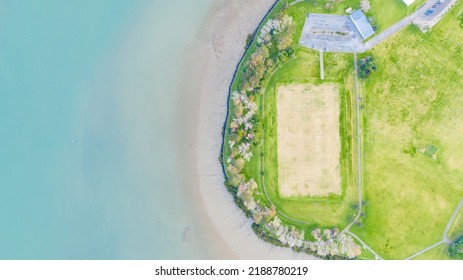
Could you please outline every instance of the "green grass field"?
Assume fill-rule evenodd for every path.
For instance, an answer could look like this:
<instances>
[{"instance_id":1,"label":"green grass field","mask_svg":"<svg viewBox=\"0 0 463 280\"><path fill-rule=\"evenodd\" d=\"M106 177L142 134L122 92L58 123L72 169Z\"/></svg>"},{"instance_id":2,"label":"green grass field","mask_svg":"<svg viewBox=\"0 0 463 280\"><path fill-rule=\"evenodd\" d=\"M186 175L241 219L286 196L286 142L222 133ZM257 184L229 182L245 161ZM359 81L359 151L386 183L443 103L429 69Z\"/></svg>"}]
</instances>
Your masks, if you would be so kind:
<instances>
[{"instance_id":1,"label":"green grass field","mask_svg":"<svg viewBox=\"0 0 463 280\"><path fill-rule=\"evenodd\" d=\"M376 23L379 32L386 29L390 26L397 22L407 15L409 9L402 0L370 0L371 5L371 9L368 13L369 16L374 18L374 22Z\"/></svg>"},{"instance_id":2,"label":"green grass field","mask_svg":"<svg viewBox=\"0 0 463 280\"><path fill-rule=\"evenodd\" d=\"M367 216L363 221L363 227L351 229L378 253L385 258L394 259L402 259L441 240L444 229L457 205L463 196L463 175L461 171L463 121L463 97L461 90L463 86L463 54L461 46L463 39L463 29L459 28L456 13L463 7L460 3L429 33L423 34L412 25L390 40L375 48L371 53L376 58L379 70L364 84L363 91L365 102L363 129L364 133L364 180L365 198L368 202ZM435 160L415 151L426 147L433 143L438 149Z\"/></svg>"},{"instance_id":3,"label":"green grass field","mask_svg":"<svg viewBox=\"0 0 463 280\"><path fill-rule=\"evenodd\" d=\"M370 0L371 8L367 15L373 18L373 23L377 23L376 24L378 28L377 32L381 32L389 27L399 21L406 16L412 13L423 4L427 0L416 0L411 6L407 7L405 3L401 0Z\"/></svg>"},{"instance_id":4,"label":"green grass field","mask_svg":"<svg viewBox=\"0 0 463 280\"><path fill-rule=\"evenodd\" d=\"M315 84L320 83L318 53L298 47L296 54L296 58L286 64L275 72L268 84L265 93L264 125L265 131L263 171L265 169L264 182L266 190L272 201L282 212L296 220L315 226L327 227L332 226L345 227L356 213L352 206L355 202L357 193L353 181L351 158L352 141L351 130L345 128L351 126L350 98L351 94L345 85L349 76L348 66L352 58L348 55L339 55L327 54L325 60L326 82L338 82L342 88L341 95L341 115L340 119L343 128L341 132L342 138L341 156L342 166L342 195L325 198L314 198L306 197L283 199L278 193L278 172L276 118L276 92L278 85L297 83L310 83Z\"/></svg>"},{"instance_id":5,"label":"green grass field","mask_svg":"<svg viewBox=\"0 0 463 280\"><path fill-rule=\"evenodd\" d=\"M442 244L414 258L414 260L449 260L453 259L448 255L448 245L446 244Z\"/></svg>"},{"instance_id":6,"label":"green grass field","mask_svg":"<svg viewBox=\"0 0 463 280\"><path fill-rule=\"evenodd\" d=\"M460 2L431 32L423 34L415 26L410 26L361 57L371 55L375 58L378 69L368 80L360 80L363 168L363 198L367 203L359 225L355 225L350 229L384 259L404 259L417 252L440 241L446 225L463 196L463 177L461 166L463 155L463 53L462 49L463 33L457 14L463 7ZM342 191L341 196L282 198L278 192L278 159L276 92L279 85L307 83L320 85L318 53L298 45L306 14L310 12L343 14L345 8L358 5L358 1L348 0L337 4L329 11L323 7L324 1L302 2L290 7L288 11L296 23L296 33L293 39L294 56L287 63L281 64L266 78L262 92L255 100L260 109L258 114L263 121L264 139L261 145L253 148L253 158L246 164L244 172L247 179L254 178L258 184L259 190L255 197L266 206L276 205L279 216L283 222L308 231L315 227L344 229L358 213L354 206L358 203L356 159L356 139L353 134L355 105L354 94L353 56L349 54L325 54L325 82L338 83L340 90L341 179ZM425 0L420 0L407 9L401 0L371 0L372 6L370 13L374 16L379 28L383 30L420 6ZM448 259L447 245L443 244L415 258L436 259ZM460 211L448 234L452 240L463 233L463 211ZM238 89L244 65L242 63L231 89ZM364 250L359 259L374 259L373 254ZM254 42L245 57L245 62L256 47ZM225 145L224 158L230 153L229 147ZM278 11L278 6L270 16ZM225 144L228 136L225 132Z\"/></svg>"}]
</instances>

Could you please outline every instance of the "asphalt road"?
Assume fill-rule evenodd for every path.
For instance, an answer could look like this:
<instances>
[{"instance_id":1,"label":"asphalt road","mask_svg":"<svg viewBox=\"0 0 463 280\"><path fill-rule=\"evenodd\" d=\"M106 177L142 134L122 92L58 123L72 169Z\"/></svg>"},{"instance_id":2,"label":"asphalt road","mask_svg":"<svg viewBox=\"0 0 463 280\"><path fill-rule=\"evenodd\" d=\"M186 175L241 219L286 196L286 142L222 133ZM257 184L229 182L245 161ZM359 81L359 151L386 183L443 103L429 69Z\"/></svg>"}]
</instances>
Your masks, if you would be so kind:
<instances>
[{"instance_id":1,"label":"asphalt road","mask_svg":"<svg viewBox=\"0 0 463 280\"><path fill-rule=\"evenodd\" d=\"M436 0L431 0L426 2L423 6L410 15L406 17L401 20L377 35L363 45L359 51L360 52L364 52L372 48L385 40L391 36L395 34L408 25L412 23L413 20L421 16L431 7L436 3ZM437 14L437 13L433 15L435 16Z\"/></svg>"}]
</instances>

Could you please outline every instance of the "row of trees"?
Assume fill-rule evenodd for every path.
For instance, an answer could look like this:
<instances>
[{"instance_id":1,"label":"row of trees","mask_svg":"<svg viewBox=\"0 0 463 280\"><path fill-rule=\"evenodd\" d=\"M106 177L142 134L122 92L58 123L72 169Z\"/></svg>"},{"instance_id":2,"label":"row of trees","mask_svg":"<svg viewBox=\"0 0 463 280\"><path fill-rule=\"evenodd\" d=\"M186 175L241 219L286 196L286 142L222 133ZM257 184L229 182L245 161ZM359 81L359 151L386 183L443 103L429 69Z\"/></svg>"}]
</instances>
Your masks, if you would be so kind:
<instances>
[{"instance_id":1,"label":"row of trees","mask_svg":"<svg viewBox=\"0 0 463 280\"><path fill-rule=\"evenodd\" d=\"M262 28L257 40L257 45L256 49L245 65L243 74L241 80L241 89L247 91L259 88L266 73L270 73L278 61L287 58L287 51L290 47L292 43L294 32L294 24L292 19L293 18L285 14L281 14L277 18L268 20ZM283 52L286 55L282 55Z\"/></svg>"},{"instance_id":2,"label":"row of trees","mask_svg":"<svg viewBox=\"0 0 463 280\"><path fill-rule=\"evenodd\" d=\"M250 160L252 156L252 146L257 146L262 141L263 135L263 127L259 118L256 113L257 107L254 101L254 93L258 92L265 74L270 72L275 66L278 60L286 60L293 55L294 51L290 47L292 41L294 30L294 26L292 18L282 12L274 19L268 20L262 28L257 38L257 45L255 50L250 56L244 67L244 71L241 80L240 91L232 92L231 99L233 103L232 120L229 126L229 138L230 156L226 159L230 185L235 187L240 185L244 181L245 177L242 172L244 168L245 162Z\"/></svg>"},{"instance_id":3,"label":"row of trees","mask_svg":"<svg viewBox=\"0 0 463 280\"><path fill-rule=\"evenodd\" d=\"M258 109L254 99L264 80L265 75L271 72L278 62L288 60L294 53L291 47L294 31L294 26L292 18L285 14L281 14L274 19L270 19L266 22L257 38L257 47L246 62L241 80L240 91L236 91L231 94L231 100L233 105L232 118L229 127L229 142L230 154L226 161L226 165L228 176L228 185L234 194L237 203L253 221L253 228L260 237L282 246L287 246L300 251L313 252L321 256L333 256L340 255L350 258L355 258L361 250L349 236L340 235L338 231L325 230L325 231L316 230L311 234L316 238L314 242L305 240L305 232L283 224L277 215L276 206L266 207L255 197L258 193L258 186L254 179L247 180L244 171L246 163L253 157L252 146L259 145L263 137L263 131L261 122L256 114Z\"/></svg>"},{"instance_id":4,"label":"row of trees","mask_svg":"<svg viewBox=\"0 0 463 280\"><path fill-rule=\"evenodd\" d=\"M243 204L248 212L249 212L252 218L254 223L258 225L261 224L265 224L271 221L275 218L277 213L276 208L273 204L272 207L268 208L260 205L254 198L255 191L257 190L257 183L251 178L249 181L241 183L238 188L237 195L243 202Z\"/></svg>"},{"instance_id":5,"label":"row of trees","mask_svg":"<svg viewBox=\"0 0 463 280\"><path fill-rule=\"evenodd\" d=\"M337 228L331 229L326 229L322 230L318 228L313 230L311 234L315 241L310 241L306 240L304 231L297 230L294 226L290 227L283 225L281 221L278 217L274 217L272 221L266 224L266 228L271 237L288 246L298 251L307 251L315 253L319 256L323 257L334 256L342 256L351 259L355 258L361 254L361 248L354 241L352 237L345 234L341 234Z\"/></svg>"},{"instance_id":6,"label":"row of trees","mask_svg":"<svg viewBox=\"0 0 463 280\"><path fill-rule=\"evenodd\" d=\"M229 182L232 186L237 187L244 182L245 177L242 173L246 161L249 161L253 155L251 150L252 145L256 145L262 140L262 135L258 119L256 115L257 110L257 106L254 100L254 95L243 91L240 92L236 91L231 94L231 100L233 104L232 119L229 126L229 139L228 144L230 148L230 156L226 159L227 165L227 169L229 176Z\"/></svg>"},{"instance_id":7,"label":"row of trees","mask_svg":"<svg viewBox=\"0 0 463 280\"><path fill-rule=\"evenodd\" d=\"M361 254L361 248L354 242L353 238L345 234L341 234L337 228L331 229L316 229L312 231L313 241L306 240L304 231L296 229L293 225L290 227L282 223L281 219L277 215L276 207L273 205L269 208L261 206L253 197L258 187L256 182L251 178L249 181L241 183L237 190L237 197L242 201L245 208L254 221L253 229L258 233L258 236L274 244L291 248L296 251L312 252L322 257L329 257L340 256L353 259Z\"/></svg>"}]
</instances>

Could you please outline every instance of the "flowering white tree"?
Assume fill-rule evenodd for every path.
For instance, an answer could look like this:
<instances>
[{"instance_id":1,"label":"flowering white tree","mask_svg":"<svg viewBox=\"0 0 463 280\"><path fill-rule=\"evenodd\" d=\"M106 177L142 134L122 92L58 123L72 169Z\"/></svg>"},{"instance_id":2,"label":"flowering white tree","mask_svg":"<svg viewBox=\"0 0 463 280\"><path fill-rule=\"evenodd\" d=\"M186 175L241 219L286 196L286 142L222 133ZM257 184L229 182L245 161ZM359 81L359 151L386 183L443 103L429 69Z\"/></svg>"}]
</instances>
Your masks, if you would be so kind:
<instances>
[{"instance_id":1,"label":"flowering white tree","mask_svg":"<svg viewBox=\"0 0 463 280\"><path fill-rule=\"evenodd\" d=\"M361 0L360 6L362 11L366 13L367 11L368 13L371 8L371 5L369 0Z\"/></svg>"},{"instance_id":2,"label":"flowering white tree","mask_svg":"<svg viewBox=\"0 0 463 280\"><path fill-rule=\"evenodd\" d=\"M240 139L240 141L235 141L230 139L228 143L230 148L235 152L235 145L241 142L236 148L236 153L240 156L246 161L250 160L253 154L250 150L250 144L254 137L254 133L252 132L253 126L252 119L255 115L257 111L257 105L250 97L246 92L242 91L236 91L231 94L231 98L235 108L239 108L240 112L234 114L233 119L230 124L230 128L232 132L236 132L241 133L240 136L244 137L245 142ZM242 132L239 131L240 127L245 130Z\"/></svg>"},{"instance_id":3,"label":"flowering white tree","mask_svg":"<svg viewBox=\"0 0 463 280\"><path fill-rule=\"evenodd\" d=\"M329 229L321 230L317 228L312 231L312 235L316 241L309 241L304 239L304 231L297 230L293 225L291 228L282 224L280 219L274 216L273 220L266 224L266 228L270 234L281 242L293 248L307 249L314 252L321 257L338 255L353 259L361 254L361 249L350 236L343 234L339 234L339 229Z\"/></svg>"},{"instance_id":4,"label":"flowering white tree","mask_svg":"<svg viewBox=\"0 0 463 280\"><path fill-rule=\"evenodd\" d=\"M321 229L317 229L311 232L316 241L311 243L306 244L311 250L316 252L319 256L326 256L330 255L333 256L337 255L344 256L350 258L354 258L361 254L361 249L355 242L352 237L345 234L339 234L339 229L333 229L331 230L327 229L323 230L323 234L321 234Z\"/></svg>"},{"instance_id":5,"label":"flowering white tree","mask_svg":"<svg viewBox=\"0 0 463 280\"><path fill-rule=\"evenodd\" d=\"M239 185L237 193L238 197L242 198L246 196L251 196L253 193L257 188L257 183L253 180L255 179L251 179L247 182L243 182L243 183Z\"/></svg>"},{"instance_id":6,"label":"flowering white tree","mask_svg":"<svg viewBox=\"0 0 463 280\"><path fill-rule=\"evenodd\" d=\"M261 32L257 40L258 44L268 44L271 42L272 36L273 36L281 32L284 32L286 28L293 25L293 18L285 14L282 18L278 19L272 19L268 20L264 26L262 27Z\"/></svg>"}]
</instances>

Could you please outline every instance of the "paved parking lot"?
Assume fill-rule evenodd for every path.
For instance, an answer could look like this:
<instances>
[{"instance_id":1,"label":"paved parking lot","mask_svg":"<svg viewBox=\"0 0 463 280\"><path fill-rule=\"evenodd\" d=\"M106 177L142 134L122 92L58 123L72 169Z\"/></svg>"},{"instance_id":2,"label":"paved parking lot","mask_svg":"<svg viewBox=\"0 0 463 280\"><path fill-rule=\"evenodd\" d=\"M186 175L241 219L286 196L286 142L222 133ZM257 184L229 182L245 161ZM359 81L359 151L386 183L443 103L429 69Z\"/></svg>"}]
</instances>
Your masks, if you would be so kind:
<instances>
[{"instance_id":1,"label":"paved parking lot","mask_svg":"<svg viewBox=\"0 0 463 280\"><path fill-rule=\"evenodd\" d=\"M455 0L446 0L440 1L436 0L434 1L429 1L424 5L424 9L425 8L413 22L424 32L431 28L440 21L440 20L447 12L457 1Z\"/></svg>"},{"instance_id":2,"label":"paved parking lot","mask_svg":"<svg viewBox=\"0 0 463 280\"><path fill-rule=\"evenodd\" d=\"M361 35L350 18L349 16L325 14L308 14L306 20L300 42L304 46L321 51L334 52L356 52L361 48L363 39Z\"/></svg>"},{"instance_id":3,"label":"paved parking lot","mask_svg":"<svg viewBox=\"0 0 463 280\"><path fill-rule=\"evenodd\" d=\"M420 16L420 18L430 20L435 17L439 15L450 3L451 1L449 0L441 2L442 1L436 1L425 13Z\"/></svg>"},{"instance_id":4,"label":"paved parking lot","mask_svg":"<svg viewBox=\"0 0 463 280\"><path fill-rule=\"evenodd\" d=\"M308 14L306 20L300 42L301 45L324 52L340 52L361 53L367 51L388 38L410 24L413 23L420 28L423 32L427 31L440 21L443 17L458 0L444 0L439 5L437 0L429 0L414 12L375 36L364 43L361 35L349 16L325 14Z\"/></svg>"}]
</instances>

